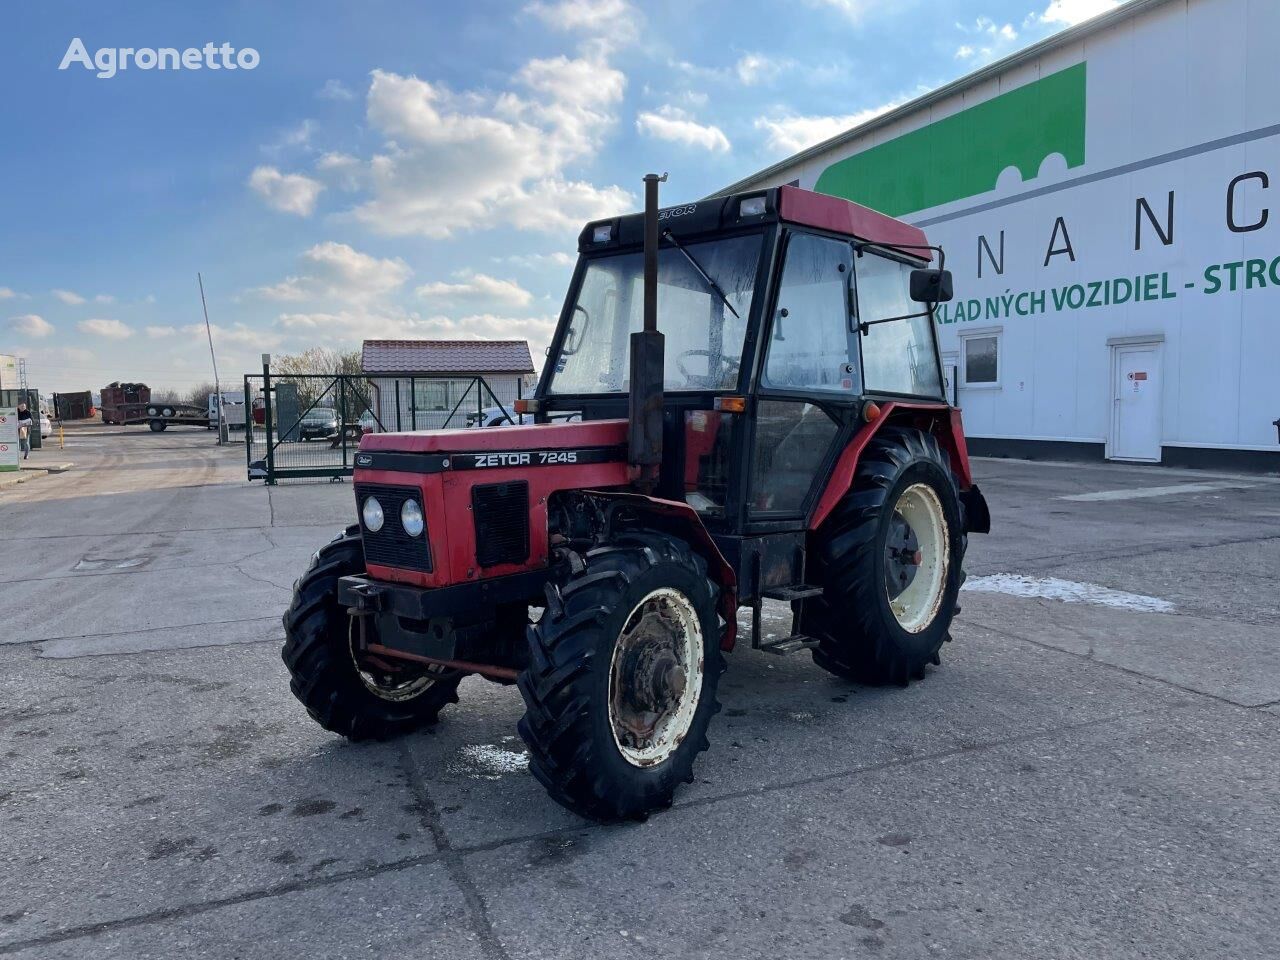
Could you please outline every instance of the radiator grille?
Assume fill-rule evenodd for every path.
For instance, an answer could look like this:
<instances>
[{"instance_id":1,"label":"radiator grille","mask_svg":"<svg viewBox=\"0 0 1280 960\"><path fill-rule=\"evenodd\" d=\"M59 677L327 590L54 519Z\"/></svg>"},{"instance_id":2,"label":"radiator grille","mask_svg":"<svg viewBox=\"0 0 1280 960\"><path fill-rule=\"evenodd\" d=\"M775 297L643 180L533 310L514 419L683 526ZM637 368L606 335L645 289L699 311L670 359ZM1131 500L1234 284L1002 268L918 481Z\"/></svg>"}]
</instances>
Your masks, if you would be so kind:
<instances>
[{"instance_id":1,"label":"radiator grille","mask_svg":"<svg viewBox=\"0 0 1280 960\"><path fill-rule=\"evenodd\" d=\"M366 563L405 569L430 572L432 568L430 549L428 541L431 519L424 516L426 528L420 537L411 537L402 529L400 517L401 508L406 499L412 497L421 503L421 492L415 488L380 484L357 484L355 488L358 515L360 519ZM368 496L376 496L383 509L385 518L382 528L374 534L365 527L363 517L363 506Z\"/></svg>"},{"instance_id":2,"label":"radiator grille","mask_svg":"<svg viewBox=\"0 0 1280 960\"><path fill-rule=\"evenodd\" d=\"M472 502L476 543L476 561L481 568L507 563L523 564L529 555L529 498L527 481L514 481L506 483L477 485L472 488Z\"/></svg>"}]
</instances>

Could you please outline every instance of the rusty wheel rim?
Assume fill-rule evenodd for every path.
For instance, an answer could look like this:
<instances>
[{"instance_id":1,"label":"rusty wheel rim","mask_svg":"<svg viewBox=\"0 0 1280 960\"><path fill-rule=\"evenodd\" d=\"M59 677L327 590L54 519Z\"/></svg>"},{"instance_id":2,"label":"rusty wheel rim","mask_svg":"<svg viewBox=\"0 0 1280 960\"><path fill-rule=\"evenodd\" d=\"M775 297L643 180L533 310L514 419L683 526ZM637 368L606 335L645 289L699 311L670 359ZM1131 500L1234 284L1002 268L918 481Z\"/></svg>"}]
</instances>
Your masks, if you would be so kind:
<instances>
[{"instance_id":1,"label":"rusty wheel rim","mask_svg":"<svg viewBox=\"0 0 1280 960\"><path fill-rule=\"evenodd\" d=\"M450 668L425 665L421 672L415 670L397 679L404 671L372 671L367 657L362 660L358 652L356 637L356 617L348 616L349 621L348 638L348 650L353 666L362 685L378 698L392 702L401 702L414 699L430 688L443 676L451 672Z\"/></svg>"},{"instance_id":2,"label":"rusty wheel rim","mask_svg":"<svg viewBox=\"0 0 1280 960\"><path fill-rule=\"evenodd\" d=\"M689 734L700 699L704 669L704 638L700 620L690 600L678 590L663 587L648 594L632 609L614 645L611 661L608 703L610 725L616 746L628 763L640 767L656 766L670 758Z\"/></svg>"}]
</instances>

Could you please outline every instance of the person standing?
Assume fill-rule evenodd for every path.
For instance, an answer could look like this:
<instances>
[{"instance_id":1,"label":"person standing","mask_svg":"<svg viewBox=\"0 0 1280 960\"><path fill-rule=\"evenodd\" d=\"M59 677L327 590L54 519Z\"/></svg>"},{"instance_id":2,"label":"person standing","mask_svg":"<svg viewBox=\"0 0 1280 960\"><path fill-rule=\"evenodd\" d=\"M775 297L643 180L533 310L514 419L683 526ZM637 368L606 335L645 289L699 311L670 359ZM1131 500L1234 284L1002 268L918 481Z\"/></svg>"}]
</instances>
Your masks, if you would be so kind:
<instances>
[{"instance_id":1,"label":"person standing","mask_svg":"<svg viewBox=\"0 0 1280 960\"><path fill-rule=\"evenodd\" d=\"M28 459L31 451L31 443L30 438L34 423L33 417L26 403L19 403L17 407L17 416L20 452L23 460Z\"/></svg>"}]
</instances>

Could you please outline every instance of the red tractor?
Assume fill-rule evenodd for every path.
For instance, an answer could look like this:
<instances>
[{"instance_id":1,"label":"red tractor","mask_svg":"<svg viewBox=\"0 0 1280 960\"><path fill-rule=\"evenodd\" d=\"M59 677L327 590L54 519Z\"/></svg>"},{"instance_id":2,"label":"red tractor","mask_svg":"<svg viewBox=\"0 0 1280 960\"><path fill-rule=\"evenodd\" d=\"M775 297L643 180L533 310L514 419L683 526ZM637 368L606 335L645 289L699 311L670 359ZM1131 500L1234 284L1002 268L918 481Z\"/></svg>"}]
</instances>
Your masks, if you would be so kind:
<instances>
[{"instance_id":1,"label":"red tractor","mask_svg":"<svg viewBox=\"0 0 1280 960\"><path fill-rule=\"evenodd\" d=\"M819 667L859 683L906 685L937 663L956 608L968 533L989 531L988 506L971 478L960 414L946 403L932 307L951 296L951 278L919 229L847 201L787 187L657 209L658 176L648 175L645 212L588 224L580 236L578 261L537 392L521 406L534 425L366 435L354 462L358 523L317 552L283 619L292 690L318 724L354 740L395 736L434 722L468 673L519 686L527 710L518 725L534 774L564 806L595 819L637 818L668 804L707 744L720 676L737 639L739 607L752 609L751 646L778 655L808 648ZM785 639L765 639L760 626L764 599L789 602L794 626Z\"/></svg>"}]
</instances>

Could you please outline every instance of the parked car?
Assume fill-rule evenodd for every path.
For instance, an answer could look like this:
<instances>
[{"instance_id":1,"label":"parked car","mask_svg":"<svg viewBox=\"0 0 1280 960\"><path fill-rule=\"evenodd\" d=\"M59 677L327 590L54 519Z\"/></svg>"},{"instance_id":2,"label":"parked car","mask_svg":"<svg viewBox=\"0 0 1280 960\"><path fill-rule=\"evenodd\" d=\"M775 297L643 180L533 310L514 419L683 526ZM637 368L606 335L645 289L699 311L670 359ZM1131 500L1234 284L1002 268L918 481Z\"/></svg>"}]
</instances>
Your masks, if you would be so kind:
<instances>
[{"instance_id":1,"label":"parked car","mask_svg":"<svg viewBox=\"0 0 1280 960\"><path fill-rule=\"evenodd\" d=\"M314 439L326 439L338 432L339 424L335 409L330 408L315 407L305 413L298 424L298 438L304 441Z\"/></svg>"},{"instance_id":2,"label":"parked car","mask_svg":"<svg viewBox=\"0 0 1280 960\"><path fill-rule=\"evenodd\" d=\"M494 406L467 414L466 425L470 427L486 427L504 425L512 425L518 422L516 415L500 406Z\"/></svg>"},{"instance_id":3,"label":"parked car","mask_svg":"<svg viewBox=\"0 0 1280 960\"><path fill-rule=\"evenodd\" d=\"M53 428L52 423L47 413L43 411L40 414L40 435L42 439L47 439L51 437L53 433Z\"/></svg>"}]
</instances>

